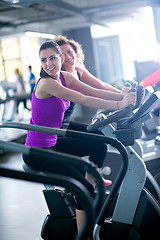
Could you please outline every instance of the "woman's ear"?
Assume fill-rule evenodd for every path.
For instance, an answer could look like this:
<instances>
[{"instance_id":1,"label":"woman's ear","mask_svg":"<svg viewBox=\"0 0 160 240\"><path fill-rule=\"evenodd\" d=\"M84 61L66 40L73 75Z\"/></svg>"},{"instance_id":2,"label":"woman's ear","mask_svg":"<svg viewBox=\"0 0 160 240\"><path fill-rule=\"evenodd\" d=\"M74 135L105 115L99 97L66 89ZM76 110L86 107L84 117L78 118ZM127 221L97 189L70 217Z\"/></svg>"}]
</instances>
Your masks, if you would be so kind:
<instances>
[{"instance_id":1,"label":"woman's ear","mask_svg":"<svg viewBox=\"0 0 160 240\"><path fill-rule=\"evenodd\" d=\"M61 60L62 65L65 59L64 53L63 55L62 53Z\"/></svg>"}]
</instances>

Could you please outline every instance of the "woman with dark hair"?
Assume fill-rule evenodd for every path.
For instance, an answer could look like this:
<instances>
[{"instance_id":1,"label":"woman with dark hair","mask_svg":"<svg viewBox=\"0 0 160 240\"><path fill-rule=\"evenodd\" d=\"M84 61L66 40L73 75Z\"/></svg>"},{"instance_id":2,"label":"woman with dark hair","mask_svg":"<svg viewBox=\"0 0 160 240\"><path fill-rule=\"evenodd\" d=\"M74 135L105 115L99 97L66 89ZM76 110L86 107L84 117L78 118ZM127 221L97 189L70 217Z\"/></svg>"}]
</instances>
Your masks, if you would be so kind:
<instances>
[{"instance_id":1,"label":"woman with dark hair","mask_svg":"<svg viewBox=\"0 0 160 240\"><path fill-rule=\"evenodd\" d=\"M32 107L30 124L58 128L62 126L65 111L67 110L70 104L70 101L73 102L97 109L104 109L113 110L125 108L126 106L135 104L136 94L132 92L127 93L126 95L122 96L120 101L106 100L106 91L93 88L79 81L71 74L65 71L61 71L62 64L64 60L64 56L61 51L57 43L51 41L47 41L41 45L39 52L40 59L42 68L39 80L37 82L34 90L32 94ZM99 144L78 139L74 139L65 137L57 137L57 135L46 134L32 131L28 131L25 144L28 146L48 149L70 154L76 155L81 157L86 156L90 156L90 160L96 164L98 168L102 167L104 156L101 156L101 153L99 149ZM25 163L34 168L39 169L39 163L38 159L29 157L23 154L23 157ZM81 208L78 202L76 213L78 230L80 229L83 222L83 218L84 212ZM53 168L54 172L56 172L70 176L71 176L70 167L69 165L67 169L58 168L58 166L45 166L49 171ZM93 185L86 178L84 178L84 184L93 195L94 190ZM106 148L105 143L103 148ZM45 164L45 158L43 164Z\"/></svg>"}]
</instances>

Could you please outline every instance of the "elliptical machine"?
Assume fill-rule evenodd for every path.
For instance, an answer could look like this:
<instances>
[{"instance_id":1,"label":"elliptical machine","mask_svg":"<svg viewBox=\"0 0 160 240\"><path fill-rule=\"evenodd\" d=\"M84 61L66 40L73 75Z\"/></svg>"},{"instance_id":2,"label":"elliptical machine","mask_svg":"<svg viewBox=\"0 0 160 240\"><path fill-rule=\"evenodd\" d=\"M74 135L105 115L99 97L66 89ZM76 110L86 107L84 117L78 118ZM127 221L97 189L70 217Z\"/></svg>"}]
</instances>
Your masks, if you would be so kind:
<instances>
[{"instance_id":1,"label":"elliptical machine","mask_svg":"<svg viewBox=\"0 0 160 240\"><path fill-rule=\"evenodd\" d=\"M67 176L55 174L51 171L50 173L48 172L42 175L40 174L37 175L35 171L28 173L24 172L3 167L0 166L0 176L12 178L39 183L50 185L57 185L69 189L72 193L77 195L82 203L82 206L86 213L85 216L84 223L80 232L75 234L74 239L77 240L81 240L85 239L92 230L95 223L95 211L92 197L87 189L82 183L78 181L74 178ZM86 161L82 160L78 158L76 159L71 155L66 155L49 152L47 150L41 149L31 148L17 143L0 141L0 148L9 150L9 151L22 153L29 156L33 156L37 155L39 161L43 163L45 157L45 162L52 168L57 162L61 163L62 167L65 167L67 163L73 165L76 161L76 165L83 168L88 167L92 169L97 180L98 188L103 183L99 174L96 169L93 165L89 167L90 163ZM63 239L70 239L64 232ZM58 236L53 237L52 239L59 239ZM71 235L74 229L70 228ZM55 227L52 224L51 228ZM53 199L52 202L54 204ZM41 169L44 170L46 169Z\"/></svg>"},{"instance_id":2,"label":"elliptical machine","mask_svg":"<svg viewBox=\"0 0 160 240\"><path fill-rule=\"evenodd\" d=\"M103 240L107 239L112 240L119 238L133 240L138 240L136 239L144 240L150 237L155 240L159 233L160 215L160 190L158 184L152 176L147 170L145 165L142 159L131 146L134 145L135 139L140 138L141 134L141 126L143 122L150 118L150 112L156 102L159 98L159 93L157 92L150 96L135 113L132 112L130 106L122 110L116 111L108 115L105 114L105 111L99 113L94 119L91 125L88 126L88 131L91 132L100 129L105 136L110 136L115 137L124 144L127 150L129 158L129 167L116 199L112 199L108 198L105 202L97 219L97 223L94 230L94 240L100 239ZM147 180L148 180L150 184L146 187ZM130 111L130 116L127 115Z\"/></svg>"},{"instance_id":3,"label":"elliptical machine","mask_svg":"<svg viewBox=\"0 0 160 240\"><path fill-rule=\"evenodd\" d=\"M74 240L77 233L77 230L75 224L74 206L75 206L73 199L69 192L65 193L64 190L58 188L58 191L50 185L46 185L46 190L44 190L44 194L50 213L46 218L43 224L41 234L42 238L46 240L56 239L65 240ZM128 158L127 153L125 149L121 143L115 139L110 138L103 136L95 134L72 131L72 130L55 129L47 127L37 126L28 124L9 122L4 122L0 124L0 128L15 128L36 131L70 137L75 138L79 137L79 138L103 142L110 144L116 148L122 156L122 165L115 185L110 193L110 196L114 196L118 190L121 185L128 168ZM90 161L86 160L67 154L62 154L55 152L48 152L47 150L41 149L29 148L29 153L32 156L38 156L39 160L37 164L45 159L45 164L52 164L53 165L62 161L62 168L69 164L73 166L81 166L92 175L95 180L96 184L96 191L95 198L93 202L93 207L95 211L95 216L98 215L104 202L105 196L104 185L101 176L97 172L94 165ZM0 148L9 149L14 149L14 143L5 143L0 141ZM38 172L25 165L22 166L28 174L39 174L39 171ZM28 152L24 151L25 146L18 145L18 151L26 154ZM39 169L44 173L47 174L44 167L43 169ZM52 167L53 170L50 172L54 172L54 167ZM62 232L62 227L59 226L60 223L63 228Z\"/></svg>"},{"instance_id":4,"label":"elliptical machine","mask_svg":"<svg viewBox=\"0 0 160 240\"><path fill-rule=\"evenodd\" d=\"M148 175L144 162L131 146L125 146L128 152L129 162L118 175L112 186L111 190L104 203L99 209L93 236L95 240L104 239L114 240L120 237L131 240L145 240L150 236L155 239L159 231L160 210L159 201L159 189L157 186L156 182L151 179L152 185L157 195L158 200L156 200L145 186ZM155 93L140 107L138 111L129 118L128 117L129 122L128 129L124 127L127 119L124 118L128 113L128 108L114 112L106 118L103 112L92 125L88 126L88 130L92 131L99 127L103 132L103 133L108 135L109 131L114 136L116 129L110 124L123 118L122 124L120 129L120 123L117 132L121 131L127 133L127 137L130 132L129 144L133 144L135 139L139 136L139 132L141 123L150 117L149 113L158 97ZM114 147L116 147L115 142L119 143L122 149L124 149L122 143L114 138L111 138L111 141L106 141L107 137L95 134L83 133L69 130L55 129L43 127L20 123L9 123L2 123L0 127L4 127L19 128L28 130L39 131L62 136L75 137L79 137L98 140L111 144ZM126 137L124 137L124 144L126 145ZM117 137L122 139L121 135L118 134ZM46 225L46 230L49 225ZM53 228L51 224L50 228ZM40 158L42 157L40 153ZM100 189L104 187L101 186Z\"/></svg>"},{"instance_id":5,"label":"elliptical machine","mask_svg":"<svg viewBox=\"0 0 160 240\"><path fill-rule=\"evenodd\" d=\"M98 216L94 230L94 238L95 240L108 238L113 240L122 237L123 239L136 240L138 239L143 240L151 234L153 238L157 236L157 232L160 214L159 201L154 199L154 198L146 188L145 190L145 184L147 176L147 172L144 164L142 160L131 147L126 146L127 150L129 149L129 156L130 164L125 165L125 171L123 171L123 175L119 173L106 200L103 205L103 207L99 209ZM106 141L106 137L95 134L91 135L86 133L82 133L66 130L60 130L42 127L30 125L17 123L2 123L1 127L11 127L20 128L20 124L22 129L35 130L43 132L47 131L51 134L55 134L63 136L76 137L82 136L89 139L94 137L95 141L99 140L110 144L114 147L117 140L113 138L111 142ZM143 116L143 121L149 117L149 111L153 106L153 104L158 98L155 93L150 102L143 106L130 119L130 123L133 123L134 128L138 127L141 123ZM92 124L92 129L98 125L102 130L104 125L107 127L106 125L116 121L124 117L128 112L129 108L112 113L108 118L100 119L103 120ZM157 189L157 185L153 181L153 186L159 197L159 188ZM137 131L134 130L132 136L134 141ZM110 129L111 133L115 132L115 129Z\"/></svg>"}]
</instances>

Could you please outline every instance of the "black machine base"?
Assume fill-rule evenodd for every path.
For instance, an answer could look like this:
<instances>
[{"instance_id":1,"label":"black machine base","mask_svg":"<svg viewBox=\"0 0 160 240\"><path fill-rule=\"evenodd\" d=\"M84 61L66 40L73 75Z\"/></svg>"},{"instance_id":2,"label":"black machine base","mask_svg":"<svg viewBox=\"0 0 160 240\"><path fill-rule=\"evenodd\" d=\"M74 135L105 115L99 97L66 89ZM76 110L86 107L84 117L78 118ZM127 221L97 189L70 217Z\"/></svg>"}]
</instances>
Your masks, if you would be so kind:
<instances>
[{"instance_id":1,"label":"black machine base","mask_svg":"<svg viewBox=\"0 0 160 240\"><path fill-rule=\"evenodd\" d=\"M56 190L43 190L43 192L50 214L46 216L42 227L41 234L42 239L47 240L70 240L74 240L77 233L76 219L75 216L75 204L74 197L70 193L65 190L58 189Z\"/></svg>"}]
</instances>

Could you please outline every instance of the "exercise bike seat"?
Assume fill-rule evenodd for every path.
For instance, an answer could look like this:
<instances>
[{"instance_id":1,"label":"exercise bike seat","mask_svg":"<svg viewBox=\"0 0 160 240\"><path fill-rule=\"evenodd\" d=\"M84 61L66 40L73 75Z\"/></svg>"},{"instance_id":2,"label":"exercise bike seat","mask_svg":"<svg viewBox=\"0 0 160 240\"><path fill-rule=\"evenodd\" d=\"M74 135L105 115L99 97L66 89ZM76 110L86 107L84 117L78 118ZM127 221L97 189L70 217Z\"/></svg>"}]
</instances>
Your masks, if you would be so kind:
<instances>
[{"instance_id":1,"label":"exercise bike seat","mask_svg":"<svg viewBox=\"0 0 160 240\"><path fill-rule=\"evenodd\" d=\"M23 163L22 167L25 172L31 174L40 175L47 176L47 173L40 171L37 170L32 168L32 167L29 166L25 163ZM61 189L59 190L65 189L63 187L50 185L48 184L44 184L44 185L46 189L46 190L50 190Z\"/></svg>"}]
</instances>

